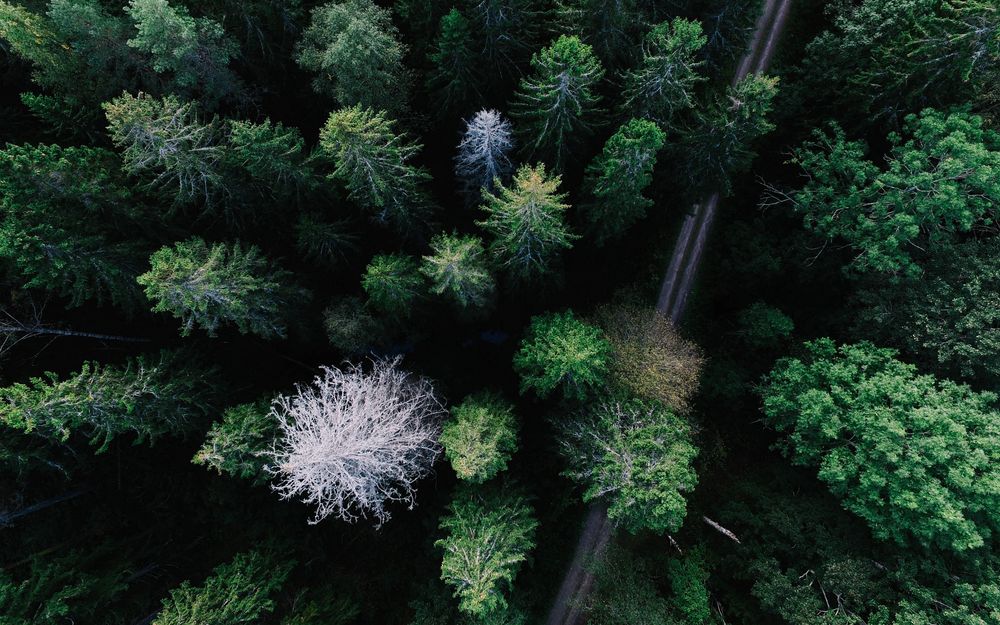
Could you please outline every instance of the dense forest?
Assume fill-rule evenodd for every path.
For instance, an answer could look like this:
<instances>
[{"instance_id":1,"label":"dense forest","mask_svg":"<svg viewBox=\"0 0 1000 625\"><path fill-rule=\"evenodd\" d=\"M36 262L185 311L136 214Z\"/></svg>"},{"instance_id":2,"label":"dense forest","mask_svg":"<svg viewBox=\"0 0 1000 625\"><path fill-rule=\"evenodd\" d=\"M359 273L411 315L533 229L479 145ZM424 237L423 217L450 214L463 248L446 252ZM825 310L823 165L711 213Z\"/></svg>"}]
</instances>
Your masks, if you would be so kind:
<instances>
[{"instance_id":1,"label":"dense forest","mask_svg":"<svg viewBox=\"0 0 1000 625\"><path fill-rule=\"evenodd\" d=\"M760 625L1000 625L1000 4L982 0L0 0L0 625Z\"/></svg>"}]
</instances>

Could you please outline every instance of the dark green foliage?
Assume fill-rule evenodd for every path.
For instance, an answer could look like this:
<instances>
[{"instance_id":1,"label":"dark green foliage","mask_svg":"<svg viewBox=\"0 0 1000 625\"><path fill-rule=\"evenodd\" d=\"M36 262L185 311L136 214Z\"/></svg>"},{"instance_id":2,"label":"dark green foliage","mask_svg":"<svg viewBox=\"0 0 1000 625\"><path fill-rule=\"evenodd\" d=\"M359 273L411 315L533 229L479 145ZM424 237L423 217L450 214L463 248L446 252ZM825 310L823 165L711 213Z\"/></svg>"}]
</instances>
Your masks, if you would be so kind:
<instances>
[{"instance_id":1,"label":"dark green foliage","mask_svg":"<svg viewBox=\"0 0 1000 625\"><path fill-rule=\"evenodd\" d=\"M66 297L74 307L88 300L106 301L132 310L140 296L134 281L141 267L144 246L136 237L133 229L138 220L147 219L121 177L115 174L119 164L113 153L97 148L61 148L55 145L23 146L8 145L0 154L0 257L9 263L8 270L17 284L49 291Z\"/></svg>"},{"instance_id":2,"label":"dark green foliage","mask_svg":"<svg viewBox=\"0 0 1000 625\"><path fill-rule=\"evenodd\" d=\"M816 131L814 139L795 152L795 161L810 178L805 186L789 195L794 209L803 215L806 228L824 239L845 241L856 254L850 266L857 271L919 276L921 258L961 234L993 222L1000 191L1000 134L985 128L980 117L961 112L946 114L928 108L919 115L907 116L903 136L890 135L890 151L884 168L865 157L865 144L847 139L843 131L834 124L828 132Z\"/></svg>"},{"instance_id":3,"label":"dark green foliage","mask_svg":"<svg viewBox=\"0 0 1000 625\"><path fill-rule=\"evenodd\" d=\"M896 360L894 350L877 348L867 343L837 347L830 339L806 343L804 359L782 359L766 379L762 391L768 424L788 436L781 448L798 464L818 468L820 478L850 511L865 519L876 538L961 552L982 547L1000 527L1000 493L997 461L1000 456L1000 415L995 406L996 396L917 373L916 368Z\"/></svg>"},{"instance_id":4,"label":"dark green foliage","mask_svg":"<svg viewBox=\"0 0 1000 625\"><path fill-rule=\"evenodd\" d=\"M706 79L697 73L703 63L697 55L707 42L699 22L677 18L670 22L664 22L653 27L645 37L643 44L643 56L637 68L628 72L625 77L624 101L621 108L627 113L655 121L663 127L669 126L677 114L694 106L694 89L697 84Z\"/></svg>"},{"instance_id":5,"label":"dark green foliage","mask_svg":"<svg viewBox=\"0 0 1000 625\"><path fill-rule=\"evenodd\" d=\"M559 176L547 177L544 165L533 167L525 165L517 171L510 186L501 185L495 193L484 191L484 209L488 215L487 219L477 223L494 236L489 250L516 281L537 280L552 272L555 257L561 250L570 248L575 237L565 224L564 215L569 206L563 202L567 194L557 192L561 180Z\"/></svg>"},{"instance_id":6,"label":"dark green foliage","mask_svg":"<svg viewBox=\"0 0 1000 625\"><path fill-rule=\"evenodd\" d=\"M296 59L301 67L317 74L312 84L317 92L334 97L342 107L356 106L399 114L405 109L408 77L402 62L405 48L398 40L398 32L392 23L390 13L369 0L343 0L325 4L313 10L310 25L305 31L299 45Z\"/></svg>"},{"instance_id":7,"label":"dark green foliage","mask_svg":"<svg viewBox=\"0 0 1000 625\"><path fill-rule=\"evenodd\" d=\"M79 372L63 378L53 372L0 389L0 420L5 426L58 443L65 443L74 435L88 438L98 453L105 451L114 439L125 434L133 434L136 443L155 440L164 435L183 435L197 427L211 409L217 391L212 373L190 362L190 357L183 352L163 352L158 356L141 356L131 359L124 366L105 366L91 362L85 363Z\"/></svg>"},{"instance_id":8,"label":"dark green foliage","mask_svg":"<svg viewBox=\"0 0 1000 625\"><path fill-rule=\"evenodd\" d=\"M574 150L591 131L598 120L600 98L595 88L604 76L604 71L590 46L582 43L578 37L563 35L546 48L533 55L531 63L532 73L522 79L516 96L513 114L524 149L531 156L544 159L558 171L563 169Z\"/></svg>"},{"instance_id":9,"label":"dark green foliage","mask_svg":"<svg viewBox=\"0 0 1000 625\"><path fill-rule=\"evenodd\" d=\"M222 243L210 245L198 237L156 251L150 259L151 269L137 279L148 297L154 303L153 312L167 312L181 320L181 335L188 336L196 326L214 337L219 327L232 324L243 334L252 333L265 338L280 338L286 335L286 310L294 300L302 298L306 293L291 284L289 273L275 266L255 246L243 247L238 242L230 245Z\"/></svg>"},{"instance_id":10,"label":"dark green foliage","mask_svg":"<svg viewBox=\"0 0 1000 625\"><path fill-rule=\"evenodd\" d=\"M226 143L223 155L223 163L231 169L245 174L249 179L249 185L259 192L273 198L282 198L300 190L310 183L313 175L311 170L304 158L304 141L297 129L266 120L262 123L253 123L245 121L228 120L226 124ZM235 183L227 187L239 187Z\"/></svg>"},{"instance_id":11,"label":"dark green foliage","mask_svg":"<svg viewBox=\"0 0 1000 625\"><path fill-rule=\"evenodd\" d=\"M299 218L295 226L296 242L296 248L303 257L325 268L332 268L342 263L357 248L357 237L351 232L349 222L345 221L329 222L324 221L312 213L303 213Z\"/></svg>"},{"instance_id":12,"label":"dark green foliage","mask_svg":"<svg viewBox=\"0 0 1000 625\"><path fill-rule=\"evenodd\" d=\"M504 593L509 591L520 566L534 546L534 536L537 525L530 507L523 496L514 492L483 493L464 487L448 508L448 515L441 519L439 527L446 535L434 544L444 552L441 579L454 588L454 594L459 600L459 609L468 614L482 618L498 611L502 612L509 606Z\"/></svg>"},{"instance_id":13,"label":"dark green foliage","mask_svg":"<svg viewBox=\"0 0 1000 625\"><path fill-rule=\"evenodd\" d=\"M214 423L206 436L206 441L193 458L195 464L204 465L222 474L248 480L258 485L266 482L269 476L265 470L270 457L269 453L278 434L277 420L270 414L269 401L259 401L254 403L241 404L227 409L222 416L222 420Z\"/></svg>"},{"instance_id":14,"label":"dark green foliage","mask_svg":"<svg viewBox=\"0 0 1000 625\"><path fill-rule=\"evenodd\" d=\"M279 559L274 555L255 550L238 554L228 563L218 566L202 586L193 586L190 581L185 581L163 600L163 608L153 620L153 625L189 625L196 623L207 625L235 625L256 623L260 617L273 611L275 603L271 596L281 588L295 562Z\"/></svg>"},{"instance_id":15,"label":"dark green foliage","mask_svg":"<svg viewBox=\"0 0 1000 625\"><path fill-rule=\"evenodd\" d=\"M778 80L767 76L752 74L728 90L725 98L717 98L697 114L695 124L683 130L680 142L673 147L676 157L682 160L683 183L691 189L700 191L720 186L727 192L731 189L731 177L747 169L754 156L751 143L775 127L768 119L777 90Z\"/></svg>"},{"instance_id":16,"label":"dark green foliage","mask_svg":"<svg viewBox=\"0 0 1000 625\"><path fill-rule=\"evenodd\" d=\"M460 478L473 483L483 483L505 469L517 445L517 421L512 404L496 394L483 393L465 398L461 403L451 409L451 417L444 425L440 441L445 450L445 455Z\"/></svg>"},{"instance_id":17,"label":"dark green foliage","mask_svg":"<svg viewBox=\"0 0 1000 625\"><path fill-rule=\"evenodd\" d=\"M374 317L360 298L356 297L347 297L335 302L325 309L323 315L324 327L330 342L337 349L348 354L360 354L381 343L385 334L382 324Z\"/></svg>"},{"instance_id":18,"label":"dark green foliage","mask_svg":"<svg viewBox=\"0 0 1000 625\"><path fill-rule=\"evenodd\" d=\"M750 346L760 348L774 347L779 345L792 334L794 327L793 321L778 309L759 301L752 304L741 312L738 320L740 327L740 335Z\"/></svg>"},{"instance_id":19,"label":"dark green foliage","mask_svg":"<svg viewBox=\"0 0 1000 625\"><path fill-rule=\"evenodd\" d=\"M419 270L417 260L410 256L400 254L376 255L366 268L362 281L362 285L373 307L378 310L395 318L402 318L410 316L416 303L423 297L426 287Z\"/></svg>"},{"instance_id":20,"label":"dark green foliage","mask_svg":"<svg viewBox=\"0 0 1000 625\"><path fill-rule=\"evenodd\" d=\"M565 474L585 487L584 501L606 498L609 506L607 515L633 533L646 529L658 533L678 531L685 517L687 509L685 494L692 491L698 479L691 465L699 450L693 444L691 426L659 402L633 399L609 399L588 407L562 427L561 448L570 466Z\"/></svg>"},{"instance_id":21,"label":"dark green foliage","mask_svg":"<svg viewBox=\"0 0 1000 625\"><path fill-rule=\"evenodd\" d=\"M584 41L592 47L599 58L609 67L627 65L632 61L638 47L639 36L646 25L643 9L644 2L640 0L570 0L559 5L562 21L566 23L570 32L580 33Z\"/></svg>"},{"instance_id":22,"label":"dark green foliage","mask_svg":"<svg viewBox=\"0 0 1000 625\"><path fill-rule=\"evenodd\" d=\"M572 310L533 317L529 328L514 359L514 368L520 374L522 394L531 389L544 398L561 386L564 397L582 400L590 393L600 388L606 381L611 347L598 328L577 319Z\"/></svg>"},{"instance_id":23,"label":"dark green foliage","mask_svg":"<svg viewBox=\"0 0 1000 625\"><path fill-rule=\"evenodd\" d=\"M652 175L656 162L656 155L665 142L667 135L649 120L633 119L620 127L606 142L603 151L587 168L585 186L593 196L593 201L583 206L584 215L598 244L619 236L631 225L645 216L647 209L654 203L642 194L652 181Z\"/></svg>"},{"instance_id":24,"label":"dark green foliage","mask_svg":"<svg viewBox=\"0 0 1000 625\"><path fill-rule=\"evenodd\" d=\"M428 87L434 95L439 108L438 114L443 115L450 112L465 111L479 98L481 87L481 58L477 50L470 23L457 8L453 9L441 18L439 32L429 57L433 67L428 77Z\"/></svg>"}]
</instances>

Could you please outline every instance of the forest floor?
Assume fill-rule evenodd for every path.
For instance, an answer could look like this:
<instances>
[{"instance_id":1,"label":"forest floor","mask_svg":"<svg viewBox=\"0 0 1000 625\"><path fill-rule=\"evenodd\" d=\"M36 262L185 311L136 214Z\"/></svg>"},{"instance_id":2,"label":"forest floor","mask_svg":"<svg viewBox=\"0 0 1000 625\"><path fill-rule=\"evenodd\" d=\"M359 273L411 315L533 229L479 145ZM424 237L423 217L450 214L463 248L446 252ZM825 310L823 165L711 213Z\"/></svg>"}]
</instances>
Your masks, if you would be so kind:
<instances>
[{"instance_id":1,"label":"forest floor","mask_svg":"<svg viewBox=\"0 0 1000 625\"><path fill-rule=\"evenodd\" d=\"M679 323L685 308L721 196L717 190L706 201L696 205L684 218L661 289L657 305L659 311L668 315L675 324ZM547 625L576 625L580 623L585 599L593 586L594 576L591 564L610 542L614 529L605 505L596 503L589 508L574 554L546 621ZM766 0L756 25L754 35L732 78L732 85L736 84L752 72L759 73L766 71L773 57L791 9L792 0Z\"/></svg>"}]
</instances>

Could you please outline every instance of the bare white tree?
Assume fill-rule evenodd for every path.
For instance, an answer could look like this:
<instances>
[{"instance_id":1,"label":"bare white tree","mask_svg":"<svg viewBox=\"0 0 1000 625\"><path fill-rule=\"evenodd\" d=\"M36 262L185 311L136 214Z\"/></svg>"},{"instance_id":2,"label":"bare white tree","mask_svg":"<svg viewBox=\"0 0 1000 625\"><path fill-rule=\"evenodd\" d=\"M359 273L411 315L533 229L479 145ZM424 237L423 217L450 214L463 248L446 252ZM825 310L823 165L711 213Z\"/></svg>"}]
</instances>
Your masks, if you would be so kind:
<instances>
[{"instance_id":1,"label":"bare white tree","mask_svg":"<svg viewBox=\"0 0 1000 625\"><path fill-rule=\"evenodd\" d=\"M498 178L505 182L513 167L508 155L513 145L511 134L511 123L495 110L480 110L470 121L466 122L466 130L458 147L459 151L456 157L456 174L467 186L467 190L478 195L479 189L494 190L494 180Z\"/></svg>"},{"instance_id":2,"label":"bare white tree","mask_svg":"<svg viewBox=\"0 0 1000 625\"><path fill-rule=\"evenodd\" d=\"M271 414L277 419L281 434L272 453L275 466L269 469L277 478L274 488L284 499L297 498L317 508L310 523L317 523L331 514L349 522L370 516L380 525L391 517L385 507L387 502L400 501L414 505L416 482L428 474L441 451L438 441L445 410L430 381L399 369L397 360L375 360L369 372L354 364L342 370L325 366L311 387L298 386L294 395L277 397L272 403Z\"/></svg>"}]
</instances>

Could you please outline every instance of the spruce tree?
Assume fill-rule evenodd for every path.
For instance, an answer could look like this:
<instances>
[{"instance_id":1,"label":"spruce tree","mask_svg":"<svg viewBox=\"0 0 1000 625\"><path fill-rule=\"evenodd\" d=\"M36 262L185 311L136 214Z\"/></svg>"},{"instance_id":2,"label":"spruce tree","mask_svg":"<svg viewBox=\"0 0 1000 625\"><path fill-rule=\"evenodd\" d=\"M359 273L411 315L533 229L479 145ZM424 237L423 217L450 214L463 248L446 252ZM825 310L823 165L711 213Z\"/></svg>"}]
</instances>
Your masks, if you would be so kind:
<instances>
[{"instance_id":1,"label":"spruce tree","mask_svg":"<svg viewBox=\"0 0 1000 625\"><path fill-rule=\"evenodd\" d=\"M634 116L650 119L665 127L672 123L677 114L694 106L694 87L706 79L698 73L704 62L699 55L707 41L699 22L676 17L672 22L664 22L653 27L643 40L643 55L638 67L625 73L622 110Z\"/></svg>"},{"instance_id":2,"label":"spruce tree","mask_svg":"<svg viewBox=\"0 0 1000 625\"><path fill-rule=\"evenodd\" d=\"M456 159L456 174L463 181L466 191L477 202L481 196L481 190L494 191L497 181L507 183L513 167L509 155L513 145L511 124L498 111L485 109L476 113L471 120L466 122L466 128L458 148Z\"/></svg>"},{"instance_id":3,"label":"spruce tree","mask_svg":"<svg viewBox=\"0 0 1000 625\"><path fill-rule=\"evenodd\" d=\"M430 243L433 254L423 257L420 269L421 273L429 279L431 292L446 297L463 309L487 307L491 302L495 289L495 283L487 265L486 253L481 239L474 236L440 234L434 237Z\"/></svg>"},{"instance_id":4,"label":"spruce tree","mask_svg":"<svg viewBox=\"0 0 1000 625\"><path fill-rule=\"evenodd\" d=\"M481 58L477 52L470 23L456 7L441 18L439 32L429 56L429 60L433 67L428 76L427 84L436 102L438 115L442 115L467 109L470 104L475 104L481 95Z\"/></svg>"},{"instance_id":5,"label":"spruce tree","mask_svg":"<svg viewBox=\"0 0 1000 625\"><path fill-rule=\"evenodd\" d=\"M193 458L193 463L206 466L221 474L226 474L258 484L264 484L270 476L267 469L271 449L278 434L278 423L270 413L270 407L268 401L258 401L253 403L241 404L226 409L220 421L214 422L207 435L205 442Z\"/></svg>"},{"instance_id":6,"label":"spruce tree","mask_svg":"<svg viewBox=\"0 0 1000 625\"><path fill-rule=\"evenodd\" d=\"M454 588L454 594L459 600L459 611L481 618L488 617L491 613L504 611L508 604L504 593L510 590L519 568L534 545L535 530L538 525L524 497L514 492L482 493L464 487L448 507L448 515L441 519L439 528L447 534L434 545L444 551L441 579Z\"/></svg>"},{"instance_id":7,"label":"spruce tree","mask_svg":"<svg viewBox=\"0 0 1000 625\"><path fill-rule=\"evenodd\" d=\"M238 242L230 245L219 243L210 246L201 238L193 238L159 250L150 257L151 270L137 278L148 298L155 303L152 312L167 312L181 320L180 334L187 337L196 326L214 337L219 326L234 324L242 334L252 333L265 338L277 338L286 336L287 308L306 293L290 284L291 275L264 257L256 246L244 247Z\"/></svg>"},{"instance_id":8,"label":"spruce tree","mask_svg":"<svg viewBox=\"0 0 1000 625\"><path fill-rule=\"evenodd\" d=\"M425 282L420 273L418 262L414 257L402 254L391 254L389 255L376 255L366 268L362 281L362 285L372 306L376 309L397 319L408 317L413 313L414 305L424 296Z\"/></svg>"},{"instance_id":9,"label":"spruce tree","mask_svg":"<svg viewBox=\"0 0 1000 625\"><path fill-rule=\"evenodd\" d=\"M480 393L466 398L450 410L450 418L444 425L440 441L443 446L445 454L459 478L474 483L483 483L505 469L517 445L517 421L513 405L498 394Z\"/></svg>"},{"instance_id":10,"label":"spruce tree","mask_svg":"<svg viewBox=\"0 0 1000 625\"><path fill-rule=\"evenodd\" d=\"M533 390L540 396L545 397L560 386L566 398L582 400L590 393L601 388L606 381L611 353L611 346L604 337L600 329L577 319L572 310L561 313L552 313L533 317L529 328L514 359L514 368L521 377L521 393Z\"/></svg>"},{"instance_id":11,"label":"spruce tree","mask_svg":"<svg viewBox=\"0 0 1000 625\"><path fill-rule=\"evenodd\" d=\"M495 194L487 191L483 208L488 215L486 219L477 223L492 235L490 250L501 264L516 281L533 281L552 271L552 265L560 250L570 248L577 237L570 232L564 220L564 214L569 206L563 202L567 194L557 192L561 180L559 176L547 177L544 165L532 167L525 165L518 170L510 186L501 186Z\"/></svg>"},{"instance_id":12,"label":"spruce tree","mask_svg":"<svg viewBox=\"0 0 1000 625\"><path fill-rule=\"evenodd\" d=\"M652 181L652 175L656 162L656 155L666 142L666 134L655 124L649 120L632 119L621 127L608 139L601 154L588 166L584 185L594 199L582 207L591 232L599 245L612 238L618 237L631 225L645 216L647 209L654 203L642 194Z\"/></svg>"},{"instance_id":13,"label":"spruce tree","mask_svg":"<svg viewBox=\"0 0 1000 625\"><path fill-rule=\"evenodd\" d=\"M531 61L532 73L522 79L515 99L514 114L525 151L534 157L544 159L557 170L562 170L575 150L599 120L599 96L595 89L605 73L591 48L575 36L564 35L534 55Z\"/></svg>"},{"instance_id":14,"label":"spruce tree","mask_svg":"<svg viewBox=\"0 0 1000 625\"><path fill-rule=\"evenodd\" d=\"M425 170L409 163L422 146L393 131L394 124L384 113L355 106L333 112L320 131L319 152L332 161L335 168L330 176L346 185L352 198L372 214L377 221L391 223L398 229L405 232L424 222L429 211L429 199L419 186L431 177Z\"/></svg>"},{"instance_id":15,"label":"spruce tree","mask_svg":"<svg viewBox=\"0 0 1000 625\"><path fill-rule=\"evenodd\" d=\"M316 74L312 87L319 93L331 96L343 107L358 107L386 111L397 115L405 111L409 77L402 63L406 48L399 42L398 31L392 23L389 11L376 5L370 0L339 0L319 6L313 10L310 24L303 33L298 49L296 59L301 67Z\"/></svg>"}]
</instances>

